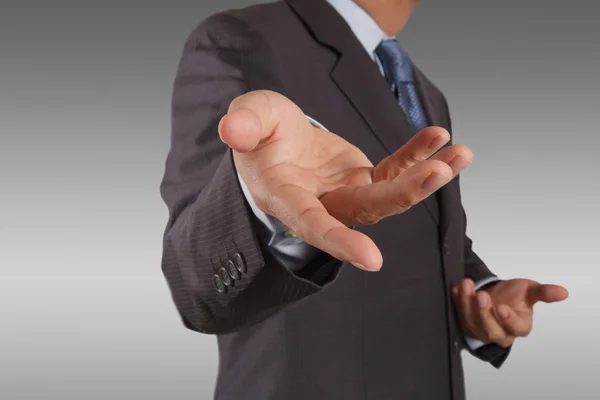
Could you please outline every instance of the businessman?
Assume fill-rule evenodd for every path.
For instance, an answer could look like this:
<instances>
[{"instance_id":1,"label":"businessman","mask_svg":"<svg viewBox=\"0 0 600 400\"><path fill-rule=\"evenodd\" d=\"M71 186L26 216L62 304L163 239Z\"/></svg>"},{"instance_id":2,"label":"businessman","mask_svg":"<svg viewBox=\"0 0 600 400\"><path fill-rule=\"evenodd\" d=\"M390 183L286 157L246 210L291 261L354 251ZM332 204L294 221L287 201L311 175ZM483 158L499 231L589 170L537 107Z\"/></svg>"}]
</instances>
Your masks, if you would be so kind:
<instances>
[{"instance_id":1,"label":"businessman","mask_svg":"<svg viewBox=\"0 0 600 400\"><path fill-rule=\"evenodd\" d=\"M389 399L432 400L465 399L461 350L500 368L516 339L531 332L533 307L538 302L554 302L566 299L566 289L525 279L499 280L473 251L461 202L458 174L471 163L473 155L467 147L453 144L450 116L445 97L413 63L394 37L405 25L417 0L289 0L216 14L202 22L186 40L175 82L172 113L172 141L161 192L171 214L164 236L163 271L184 325L195 331L217 335L220 358L215 400L289 400L312 399L342 400Z\"/></svg>"}]
</instances>

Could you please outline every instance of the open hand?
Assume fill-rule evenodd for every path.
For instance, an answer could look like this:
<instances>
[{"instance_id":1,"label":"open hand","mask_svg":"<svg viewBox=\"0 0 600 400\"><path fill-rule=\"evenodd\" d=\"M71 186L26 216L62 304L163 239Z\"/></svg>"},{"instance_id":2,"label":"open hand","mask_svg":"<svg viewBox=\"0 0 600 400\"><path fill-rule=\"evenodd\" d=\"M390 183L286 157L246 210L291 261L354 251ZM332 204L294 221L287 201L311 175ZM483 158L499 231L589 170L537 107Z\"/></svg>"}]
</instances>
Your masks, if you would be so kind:
<instances>
[{"instance_id":1,"label":"open hand","mask_svg":"<svg viewBox=\"0 0 600 400\"><path fill-rule=\"evenodd\" d=\"M446 184L471 163L473 155L469 149L461 145L449 146L438 152L450 139L449 133L442 128L432 127L423 130L397 151L375 167L359 149L335 134L312 126L298 106L282 95L269 91L253 91L237 98L231 103L228 114L219 123L219 136L232 149L236 169L246 184L256 204L262 211L279 219L307 243L324 251L339 259L366 270L379 270L382 264L382 255L373 241L368 236L347 227L376 223L383 218L405 212Z\"/></svg>"},{"instance_id":2,"label":"open hand","mask_svg":"<svg viewBox=\"0 0 600 400\"><path fill-rule=\"evenodd\" d=\"M515 279L498 282L489 289L476 292L474 283L471 279L466 279L453 288L453 295L465 334L486 343L495 343L505 348L512 345L516 337L527 337L531 331L533 323L533 307L537 302L552 303L565 300L568 296L568 292L563 286L543 284L527 279Z\"/></svg>"}]
</instances>

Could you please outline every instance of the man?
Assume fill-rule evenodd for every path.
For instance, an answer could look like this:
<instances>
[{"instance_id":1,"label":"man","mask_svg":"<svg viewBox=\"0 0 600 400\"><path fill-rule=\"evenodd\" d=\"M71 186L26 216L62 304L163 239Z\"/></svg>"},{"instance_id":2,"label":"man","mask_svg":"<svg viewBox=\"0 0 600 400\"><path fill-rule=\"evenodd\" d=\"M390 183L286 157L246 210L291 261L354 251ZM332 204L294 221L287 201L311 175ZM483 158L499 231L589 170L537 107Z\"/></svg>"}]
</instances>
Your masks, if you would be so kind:
<instances>
[{"instance_id":1,"label":"man","mask_svg":"<svg viewBox=\"0 0 600 400\"><path fill-rule=\"evenodd\" d=\"M460 197L458 174L472 162L469 148L451 144L449 111L444 96L410 60L394 37L404 27L416 0L290 0L217 14L204 21L187 39L174 86L172 146L161 191L171 213L164 239L163 269L179 313L188 329L217 335L220 354L216 399L342 399L460 399L465 397L460 351L464 349L499 368L516 338L530 333L534 303L560 301L568 297L564 288L523 279L499 281L472 250Z\"/></svg>"}]
</instances>

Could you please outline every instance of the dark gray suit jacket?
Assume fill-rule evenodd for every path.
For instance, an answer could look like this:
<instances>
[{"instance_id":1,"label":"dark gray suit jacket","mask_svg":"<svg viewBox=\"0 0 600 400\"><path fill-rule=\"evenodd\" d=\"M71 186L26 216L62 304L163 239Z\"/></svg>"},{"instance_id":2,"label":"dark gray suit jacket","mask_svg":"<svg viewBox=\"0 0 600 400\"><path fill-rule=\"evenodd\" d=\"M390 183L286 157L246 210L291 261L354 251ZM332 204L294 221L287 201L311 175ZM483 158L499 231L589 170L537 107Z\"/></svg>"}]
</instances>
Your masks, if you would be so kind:
<instances>
[{"instance_id":1,"label":"dark gray suit jacket","mask_svg":"<svg viewBox=\"0 0 600 400\"><path fill-rule=\"evenodd\" d=\"M217 124L234 98L250 90L269 89L283 94L300 106L303 111L362 150L375 165L411 138L411 129L391 90L344 20L323 0L290 0L217 14L202 22L186 41L176 78L173 97L172 141L161 192L171 214L164 237L163 270L176 306L185 325L194 331L217 334L220 354L216 400L272 400L329 399L333 400L396 399L424 400L465 399L460 351L464 344L450 296L450 288L466 276L477 281L493 275L471 248L471 241L465 234L466 223L457 179L408 212L359 229L374 239L384 255L384 266L379 273L366 273L324 254L298 273L287 271L256 238L259 225L248 206L238 182L230 150L218 137ZM445 96L416 68L417 87L430 123L452 130ZM488 345L474 355L500 366L508 352Z\"/></svg>"}]
</instances>

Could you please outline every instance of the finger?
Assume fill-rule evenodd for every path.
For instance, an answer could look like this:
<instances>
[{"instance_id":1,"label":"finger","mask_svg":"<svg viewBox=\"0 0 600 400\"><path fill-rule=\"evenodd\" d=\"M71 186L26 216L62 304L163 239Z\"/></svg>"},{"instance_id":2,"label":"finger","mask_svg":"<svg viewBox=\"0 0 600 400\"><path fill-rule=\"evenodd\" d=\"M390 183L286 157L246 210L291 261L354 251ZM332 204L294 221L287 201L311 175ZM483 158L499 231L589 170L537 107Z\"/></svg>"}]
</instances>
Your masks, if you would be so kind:
<instances>
[{"instance_id":1,"label":"finger","mask_svg":"<svg viewBox=\"0 0 600 400\"><path fill-rule=\"evenodd\" d=\"M447 130L439 127L429 127L424 129L414 136L404 145L393 154L386 158L378 164L373 173L373 179L376 181L387 179L392 179L398 175L403 171L408 169L414 165L429 158L450 140L450 135Z\"/></svg>"},{"instance_id":2,"label":"finger","mask_svg":"<svg viewBox=\"0 0 600 400\"><path fill-rule=\"evenodd\" d=\"M492 300L488 292L484 291L479 291L476 296L478 311L478 318L485 333L487 341L495 343L503 347L508 347L513 343L515 338L504 330L498 321L493 311L493 305Z\"/></svg>"},{"instance_id":3,"label":"finger","mask_svg":"<svg viewBox=\"0 0 600 400\"><path fill-rule=\"evenodd\" d=\"M532 327L532 323L531 319L519 317L515 311L507 305L503 304L497 305L497 313L499 321L501 325L507 333L513 336L520 337L525 337L529 335L531 331Z\"/></svg>"},{"instance_id":4,"label":"finger","mask_svg":"<svg viewBox=\"0 0 600 400\"><path fill-rule=\"evenodd\" d=\"M455 285L452 289L452 293L456 299L457 297L458 299L458 295L460 294L460 289L459 285Z\"/></svg>"},{"instance_id":5,"label":"finger","mask_svg":"<svg viewBox=\"0 0 600 400\"><path fill-rule=\"evenodd\" d=\"M463 307L462 298L462 286L463 282L458 283L460 284L455 285L452 289L452 294L453 302L458 312L458 316L465 332L472 332L472 327L470 323L472 319L470 315L466 314L470 311L467 309L466 311Z\"/></svg>"},{"instance_id":6,"label":"finger","mask_svg":"<svg viewBox=\"0 0 600 400\"><path fill-rule=\"evenodd\" d=\"M454 176L450 167L441 161L433 160L426 160L412 167L392 180L384 180L372 184L360 186L345 186L328 193L320 199L331 215L347 225L366 225L373 224L386 217L402 213L423 200L452 180Z\"/></svg>"},{"instance_id":7,"label":"finger","mask_svg":"<svg viewBox=\"0 0 600 400\"><path fill-rule=\"evenodd\" d=\"M455 145L443 149L430 158L433 160L438 160L443 162L449 165L452 169L455 176L461 172L472 163L473 159L473 154L471 150L467 147L463 145Z\"/></svg>"},{"instance_id":8,"label":"finger","mask_svg":"<svg viewBox=\"0 0 600 400\"><path fill-rule=\"evenodd\" d=\"M273 188L272 194L267 206L269 212L289 227L308 244L320 249L338 259L343 261L352 263L359 268L371 271L379 270L382 265L382 257L381 253L373 241L367 236L355 230L349 228L331 216L326 210L323 205L313 194L298 186L286 183Z\"/></svg>"},{"instance_id":9,"label":"finger","mask_svg":"<svg viewBox=\"0 0 600 400\"><path fill-rule=\"evenodd\" d=\"M459 299L463 317L465 323L471 332L475 334L477 330L477 325L474 319L474 313L477 309L472 305L474 304L473 300L475 296L475 287L474 282L470 279L465 279L460 283L459 290Z\"/></svg>"},{"instance_id":10,"label":"finger","mask_svg":"<svg viewBox=\"0 0 600 400\"><path fill-rule=\"evenodd\" d=\"M219 124L218 131L222 141L238 152L248 152L259 149L277 132L281 131L291 134L299 128L309 126L308 120L303 115L300 109L292 102L284 96L272 91L261 90L247 93L234 99L229 108L228 114L223 117ZM276 129L281 124L285 125L283 129Z\"/></svg>"},{"instance_id":11,"label":"finger","mask_svg":"<svg viewBox=\"0 0 600 400\"><path fill-rule=\"evenodd\" d=\"M545 284L533 283L529 288L527 295L528 301L531 305L533 305L538 302L550 303L559 302L564 300L568 298L568 293L567 289L559 285Z\"/></svg>"}]
</instances>

